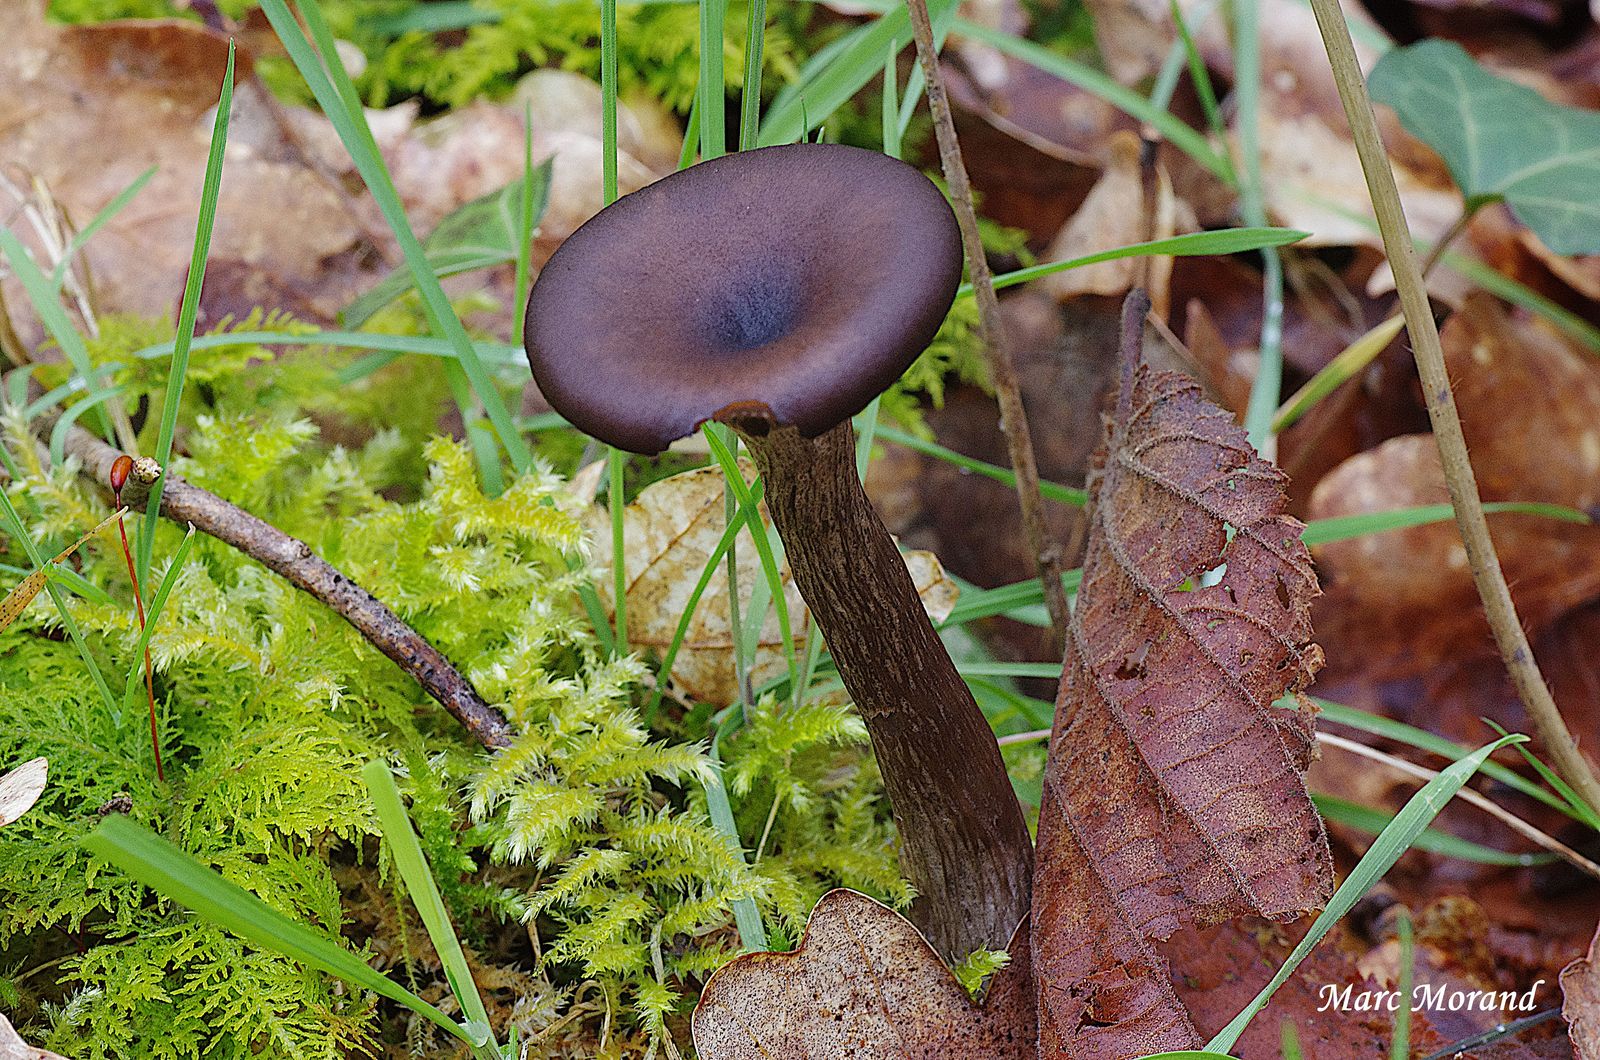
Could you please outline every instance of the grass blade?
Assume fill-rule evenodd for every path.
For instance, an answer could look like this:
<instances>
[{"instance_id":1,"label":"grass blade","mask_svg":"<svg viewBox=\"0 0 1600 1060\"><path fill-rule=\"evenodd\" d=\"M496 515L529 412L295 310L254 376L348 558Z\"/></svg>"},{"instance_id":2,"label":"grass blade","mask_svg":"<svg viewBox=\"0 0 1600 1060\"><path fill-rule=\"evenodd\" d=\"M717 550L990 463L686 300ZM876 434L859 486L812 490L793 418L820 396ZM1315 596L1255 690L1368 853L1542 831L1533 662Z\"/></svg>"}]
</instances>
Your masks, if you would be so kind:
<instances>
[{"instance_id":1,"label":"grass blade","mask_svg":"<svg viewBox=\"0 0 1600 1060\"><path fill-rule=\"evenodd\" d=\"M421 298L431 331L446 341L518 474L531 466L531 451L516 429L509 412L427 260L426 253L410 225L398 193L373 140L360 107L349 105L355 90L336 59L327 69L283 0L262 0L261 8L318 103L334 127L397 240ZM325 35L325 24L315 0L304 0L300 7L313 31Z\"/></svg>"},{"instance_id":2,"label":"grass blade","mask_svg":"<svg viewBox=\"0 0 1600 1060\"><path fill-rule=\"evenodd\" d=\"M148 183L159 167L151 166L137 177L94 216L87 225L71 237L50 277L50 285L58 292L65 280L72 258L103 226L117 215Z\"/></svg>"},{"instance_id":3,"label":"grass blade","mask_svg":"<svg viewBox=\"0 0 1600 1060\"><path fill-rule=\"evenodd\" d=\"M202 864L170 842L124 816L112 814L80 842L86 849L165 897L179 903L261 949L272 951L403 1004L463 1041L472 1042L465 1030L434 1006L373 969L325 935L278 912L256 896Z\"/></svg>"},{"instance_id":4,"label":"grass blade","mask_svg":"<svg viewBox=\"0 0 1600 1060\"><path fill-rule=\"evenodd\" d=\"M1258 226L1186 234L1128 245L1072 259L1036 265L995 276L993 281L996 289L1013 286L1055 273L1107 261L1140 256L1217 256L1260 250L1287 245L1308 237L1310 233L1284 228ZM960 295L971 295L971 284L964 284L959 290Z\"/></svg>"},{"instance_id":5,"label":"grass blade","mask_svg":"<svg viewBox=\"0 0 1600 1060\"><path fill-rule=\"evenodd\" d=\"M380 826L398 871L439 957L452 993L470 1023L489 1028L489 1017L459 940L455 932L388 765L383 760L372 760L362 768L362 778L373 801Z\"/></svg>"},{"instance_id":6,"label":"grass blade","mask_svg":"<svg viewBox=\"0 0 1600 1060\"><path fill-rule=\"evenodd\" d=\"M1310 929L1278 971L1247 1006L1205 1046L1209 1050L1225 1052L1232 1048L1253 1018L1329 930L1406 851L1450 799L1474 775L1492 753L1505 745L1526 740L1525 736L1513 735L1499 738L1451 764L1416 793L1378 837L1338 889Z\"/></svg>"},{"instance_id":7,"label":"grass blade","mask_svg":"<svg viewBox=\"0 0 1600 1060\"><path fill-rule=\"evenodd\" d=\"M160 521L160 503L171 453L197 315L198 305L215 219L233 96L235 51L230 40L227 64L214 121L189 268L181 303L173 356L169 369L154 457L164 472L151 486L141 530L136 543L135 558L139 584L148 590L148 578L157 527Z\"/></svg>"}]
</instances>

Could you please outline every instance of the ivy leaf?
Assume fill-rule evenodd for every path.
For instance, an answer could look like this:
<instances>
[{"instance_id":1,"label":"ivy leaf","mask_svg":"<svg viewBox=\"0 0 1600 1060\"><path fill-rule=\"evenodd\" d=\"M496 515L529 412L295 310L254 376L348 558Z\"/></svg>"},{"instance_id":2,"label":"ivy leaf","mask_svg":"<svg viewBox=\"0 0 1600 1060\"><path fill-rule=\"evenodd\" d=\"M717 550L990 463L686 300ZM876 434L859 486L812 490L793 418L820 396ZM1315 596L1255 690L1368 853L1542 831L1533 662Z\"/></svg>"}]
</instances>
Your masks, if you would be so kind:
<instances>
[{"instance_id":1,"label":"ivy leaf","mask_svg":"<svg viewBox=\"0 0 1600 1060\"><path fill-rule=\"evenodd\" d=\"M1127 366L1115 415L1090 477L1091 524L1044 782L1032 915L1041 1056L1118 1057L1197 1047L1198 1037L1155 944L1184 926L1209 924L1248 914L1288 920L1325 902L1333 881L1327 838L1303 781L1312 746L1311 709L1278 709L1273 702L1306 686L1322 659L1312 642L1308 605L1319 592L1299 523L1284 514L1286 475L1253 453L1242 430L1187 377Z\"/></svg>"},{"instance_id":2,"label":"ivy leaf","mask_svg":"<svg viewBox=\"0 0 1600 1060\"><path fill-rule=\"evenodd\" d=\"M519 178L499 189L464 204L445 216L422 243L430 266L438 276L443 277L515 261L522 236L520 218L523 181ZM390 272L369 291L351 302L341 314L342 323L349 328L357 328L382 308L411 289L413 282L410 270L403 267ZM532 174L533 190L531 226L537 226L548 204L553 155L537 167Z\"/></svg>"},{"instance_id":3,"label":"ivy leaf","mask_svg":"<svg viewBox=\"0 0 1600 1060\"><path fill-rule=\"evenodd\" d=\"M1600 113L1552 103L1535 91L1491 74L1452 41L1429 40L1385 53L1368 76L1373 98L1394 108L1406 129L1439 152L1470 207L1501 200L1554 252L1566 255L1600 253L1600 206L1593 193L1600 180Z\"/></svg>"},{"instance_id":4,"label":"ivy leaf","mask_svg":"<svg viewBox=\"0 0 1600 1060\"><path fill-rule=\"evenodd\" d=\"M918 930L895 911L859 893L838 888L824 895L812 912L799 947L793 953L755 953L742 956L719 970L708 982L692 1019L694 1042L701 1060L809 1060L814 1057L853 1057L862 1060L942 1060L949 1057L981 1057L987 1060L1035 1060L1036 1049L1025 923L1011 946L1011 961L995 975L983 1004L974 1003Z\"/></svg>"}]
</instances>

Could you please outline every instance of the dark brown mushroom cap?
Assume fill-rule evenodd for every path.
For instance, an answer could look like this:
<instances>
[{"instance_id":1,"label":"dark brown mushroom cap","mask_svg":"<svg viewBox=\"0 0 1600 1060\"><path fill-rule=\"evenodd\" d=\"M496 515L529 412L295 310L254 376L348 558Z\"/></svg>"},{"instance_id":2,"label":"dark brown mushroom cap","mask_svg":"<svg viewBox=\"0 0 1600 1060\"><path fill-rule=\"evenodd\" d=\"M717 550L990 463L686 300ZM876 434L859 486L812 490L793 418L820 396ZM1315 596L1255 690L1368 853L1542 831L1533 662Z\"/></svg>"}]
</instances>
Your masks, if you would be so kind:
<instances>
[{"instance_id":1,"label":"dark brown mushroom cap","mask_svg":"<svg viewBox=\"0 0 1600 1060\"><path fill-rule=\"evenodd\" d=\"M742 152L693 166L616 201L572 234L543 268L529 298L525 328L526 347L535 380L552 407L586 433L625 450L655 454L731 405L815 437L859 411L900 376L936 334L959 286L963 258L959 230L943 194L915 168L877 152L839 145L795 144Z\"/></svg>"}]
</instances>

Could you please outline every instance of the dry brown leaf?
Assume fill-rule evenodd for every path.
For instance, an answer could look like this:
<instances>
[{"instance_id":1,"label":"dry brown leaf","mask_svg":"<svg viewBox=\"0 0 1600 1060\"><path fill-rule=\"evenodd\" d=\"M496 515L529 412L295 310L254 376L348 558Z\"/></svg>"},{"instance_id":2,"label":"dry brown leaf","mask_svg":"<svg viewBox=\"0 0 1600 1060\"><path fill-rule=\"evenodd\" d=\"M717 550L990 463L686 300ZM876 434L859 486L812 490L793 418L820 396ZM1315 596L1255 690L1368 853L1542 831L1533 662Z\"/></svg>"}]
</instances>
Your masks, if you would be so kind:
<instances>
[{"instance_id":1,"label":"dry brown leaf","mask_svg":"<svg viewBox=\"0 0 1600 1060\"><path fill-rule=\"evenodd\" d=\"M216 102L227 56L227 39L195 22L165 19L64 27L46 22L41 0L5 0L6 59L0 72L0 166L18 188L44 187L73 224L80 227L147 168L158 166L154 179L87 244L84 254L98 312L173 313L186 275ZM321 113L272 101L250 75L250 56L243 50L202 309L202 324L264 304L326 321L388 270L371 246L392 254L386 226L361 187L352 160ZM524 161L524 103L532 107L534 158L556 157L540 245L545 253L600 207L599 86L576 73L543 69L525 78L510 101L475 104L435 122L417 123L414 102L367 115L414 227L424 233L456 207L520 177ZM619 109L620 177L623 191L643 185L676 163L677 140L655 110L623 106ZM0 192L0 219L30 241L30 226L16 221L19 205ZM13 281L4 290L13 309L27 302ZM35 343L43 331L22 321L25 341Z\"/></svg>"},{"instance_id":2,"label":"dry brown leaf","mask_svg":"<svg viewBox=\"0 0 1600 1060\"><path fill-rule=\"evenodd\" d=\"M691 593L726 527L723 477L719 468L709 467L682 473L647 486L625 510L624 545L629 643L633 648L663 654L668 650ZM727 705L738 697L724 561L710 581L697 606L672 669L672 679L683 696L704 702ZM951 613L959 591L932 553L913 550L903 554L926 609L936 623ZM750 676L756 688L786 672L786 655L775 609L763 622ZM779 566L797 652L806 645L806 607L785 563ZM748 537L741 535L736 555L741 595L765 578L758 554ZM613 613L613 581L608 564L600 566L594 581L608 614ZM610 542L610 523L604 509L593 508L588 519L595 541ZM755 474L752 465L743 465L747 475ZM600 548L600 555L609 558L609 548ZM762 506L764 525L771 527Z\"/></svg>"},{"instance_id":3,"label":"dry brown leaf","mask_svg":"<svg viewBox=\"0 0 1600 1060\"><path fill-rule=\"evenodd\" d=\"M226 63L227 40L195 23L175 20L62 26L46 23L38 0L9 0L6 17L7 58L0 71L0 157L13 181L25 188L39 180L76 225L81 226L148 167L159 166L149 185L91 241L85 252L98 310L160 316L173 311L186 275L215 107ZM278 292L287 308L330 315L366 281L349 254L362 238L362 228L350 215L348 196L299 157L249 78L249 57L240 55L237 119L230 141L212 253L225 267L207 277L209 293L227 303L266 300ZM262 298L247 290L231 300L219 287L230 274L246 289L253 278ZM9 305L26 305L14 284L7 284ZM26 240L30 226L7 220ZM16 204L0 200L7 219Z\"/></svg>"},{"instance_id":4,"label":"dry brown leaf","mask_svg":"<svg viewBox=\"0 0 1600 1060\"><path fill-rule=\"evenodd\" d=\"M1128 377L1090 482L1092 521L1045 778L1033 910L1042 1056L1121 1057L1197 1045L1196 1031L1169 983L1167 963L1152 945L1183 927L1252 914L1284 920L1321 905L1331 888L1331 861L1322 823L1307 795L1303 775L1312 753L1311 711L1276 709L1275 699L1302 690L1320 665L1322 653L1310 640L1309 605L1318 588L1297 522L1283 514L1285 476L1253 453L1242 431L1187 378L1142 367Z\"/></svg>"},{"instance_id":5,"label":"dry brown leaf","mask_svg":"<svg viewBox=\"0 0 1600 1060\"><path fill-rule=\"evenodd\" d=\"M1010 964L995 975L982 1005L974 1004L914 926L893 910L863 895L843 889L828 892L813 910L803 938L793 953L748 953L722 968L708 981L692 1020L694 1042L702 1060L953 1060L958 1057L988 1060L1035 1060L1034 1025L1025 923L1012 943Z\"/></svg>"},{"instance_id":6,"label":"dry brown leaf","mask_svg":"<svg viewBox=\"0 0 1600 1060\"><path fill-rule=\"evenodd\" d=\"M34 805L42 793L46 784L48 772L47 758L36 757L0 775L0 827L9 824L18 819Z\"/></svg>"},{"instance_id":7,"label":"dry brown leaf","mask_svg":"<svg viewBox=\"0 0 1600 1060\"><path fill-rule=\"evenodd\" d=\"M1110 136L1110 162L1085 200L1047 249L1045 259L1055 261L1071 259L1153 239L1161 239L1195 228L1193 212L1176 199L1164 167L1156 165L1152 180L1155 203L1147 203L1146 177L1140 162L1142 144L1132 132L1118 131ZM1118 259L1057 273L1041 281L1045 289L1061 302L1083 295L1122 295L1136 285L1149 289L1157 315L1164 318L1172 265L1171 257Z\"/></svg>"},{"instance_id":8,"label":"dry brown leaf","mask_svg":"<svg viewBox=\"0 0 1600 1060\"><path fill-rule=\"evenodd\" d=\"M1446 323L1441 338L1481 496L1488 501L1537 501L1592 511L1600 504L1600 364L1561 335L1535 321L1513 315L1497 300L1478 294ZM1329 582L1326 608L1318 608L1330 639L1347 655L1357 655L1370 676L1398 666L1413 674L1448 656L1492 649L1458 532L1451 521L1321 546L1316 553ZM1523 515L1490 515L1490 527L1523 623L1536 631L1600 593L1600 528ZM1448 502L1434 442L1430 435L1407 435L1346 460L1321 481L1311 496L1310 515L1319 519Z\"/></svg>"},{"instance_id":9,"label":"dry brown leaf","mask_svg":"<svg viewBox=\"0 0 1600 1060\"><path fill-rule=\"evenodd\" d=\"M1586 956L1574 961L1563 970L1559 980L1563 995L1562 1015L1568 1025L1570 1037L1577 1060L1600 1060L1600 928L1598 930Z\"/></svg>"}]
</instances>

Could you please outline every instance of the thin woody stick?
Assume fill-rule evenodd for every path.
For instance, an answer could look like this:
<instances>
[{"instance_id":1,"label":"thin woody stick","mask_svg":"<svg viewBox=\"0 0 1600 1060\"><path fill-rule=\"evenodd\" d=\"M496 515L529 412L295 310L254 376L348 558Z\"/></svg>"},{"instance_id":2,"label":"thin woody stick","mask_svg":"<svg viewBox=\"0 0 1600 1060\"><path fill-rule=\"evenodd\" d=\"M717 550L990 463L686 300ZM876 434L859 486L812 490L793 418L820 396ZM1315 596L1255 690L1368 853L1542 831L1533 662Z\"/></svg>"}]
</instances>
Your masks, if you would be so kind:
<instances>
[{"instance_id":1,"label":"thin woody stick","mask_svg":"<svg viewBox=\"0 0 1600 1060\"><path fill-rule=\"evenodd\" d=\"M1441 344L1395 181L1349 33L1337 0L1311 0L1372 200L1406 322L1448 490L1475 583L1504 664L1531 721L1560 774L1592 808L1600 809L1600 780L1563 720L1538 666L1518 616L1488 529L1444 359Z\"/></svg>"},{"instance_id":2,"label":"thin woody stick","mask_svg":"<svg viewBox=\"0 0 1600 1060\"><path fill-rule=\"evenodd\" d=\"M1059 546L1051 539L1045 519L1035 455L1011 350L980 236L968 174L963 161L937 55L926 0L907 0L913 34L926 84L926 93L940 152L941 166L960 226L967 264L979 308L980 324L1001 416L1000 425L1007 442L1028 546L1035 559L1042 582L1056 651L1064 650L1070 613L1062 580L1063 569Z\"/></svg>"},{"instance_id":3,"label":"thin woody stick","mask_svg":"<svg viewBox=\"0 0 1600 1060\"><path fill-rule=\"evenodd\" d=\"M375 647L407 672L484 746L493 749L509 746L513 734L509 723L438 650L375 597L314 553L311 547L219 497L173 476L164 483L160 514L180 525L193 524L195 528L242 551L332 609L359 631ZM85 430L74 427L68 434L64 451L82 461L82 474L104 488L116 459L123 455ZM153 479L152 461L137 463L123 493L129 507L144 510L148 490L134 488L137 482L147 487ZM49 430L49 417L35 423L36 428Z\"/></svg>"}]
</instances>

